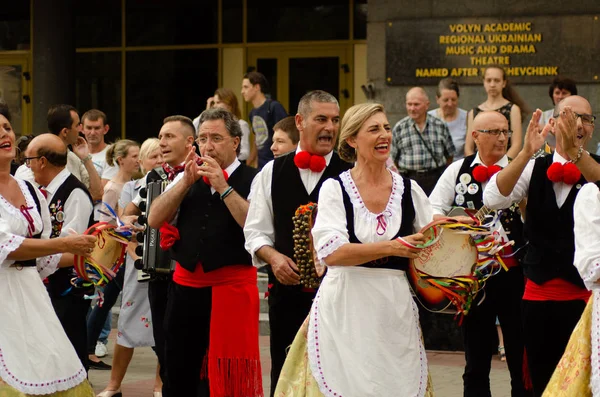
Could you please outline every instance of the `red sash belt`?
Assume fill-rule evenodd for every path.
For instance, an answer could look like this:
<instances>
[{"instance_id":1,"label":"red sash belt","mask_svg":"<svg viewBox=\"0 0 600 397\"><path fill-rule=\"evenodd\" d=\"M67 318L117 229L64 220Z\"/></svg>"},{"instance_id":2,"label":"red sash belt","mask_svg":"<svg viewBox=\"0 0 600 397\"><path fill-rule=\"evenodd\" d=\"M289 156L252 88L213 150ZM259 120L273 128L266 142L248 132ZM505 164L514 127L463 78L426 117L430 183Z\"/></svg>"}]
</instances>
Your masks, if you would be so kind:
<instances>
[{"instance_id":1,"label":"red sash belt","mask_svg":"<svg viewBox=\"0 0 600 397\"><path fill-rule=\"evenodd\" d=\"M525 300L538 301L552 301L583 300L587 302L592 293L586 289L577 286L565 280L558 278L554 278L542 284L537 284L530 280L526 280L525 290L523 298Z\"/></svg>"},{"instance_id":2,"label":"red sash belt","mask_svg":"<svg viewBox=\"0 0 600 397\"><path fill-rule=\"evenodd\" d=\"M263 396L261 367L260 360L258 327L259 307L259 297L257 285L257 270L254 266L241 265L227 266L204 274L202 266L198 264L194 272L190 272L177 264L173 279L178 284L195 288L212 287L212 302L210 326L209 348L205 360L206 365L201 374L202 379L208 375L211 396L217 397L236 396L247 396L252 397Z\"/></svg>"}]
</instances>

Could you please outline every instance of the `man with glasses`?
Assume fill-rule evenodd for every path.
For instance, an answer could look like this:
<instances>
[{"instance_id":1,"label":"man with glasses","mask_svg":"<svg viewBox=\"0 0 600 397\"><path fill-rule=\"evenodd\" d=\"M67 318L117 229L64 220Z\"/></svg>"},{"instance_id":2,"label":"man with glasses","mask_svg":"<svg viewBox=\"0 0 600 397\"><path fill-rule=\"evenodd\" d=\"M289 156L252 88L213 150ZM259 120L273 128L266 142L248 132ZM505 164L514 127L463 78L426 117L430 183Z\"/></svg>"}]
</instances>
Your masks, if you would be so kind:
<instances>
[{"instance_id":1,"label":"man with glasses","mask_svg":"<svg viewBox=\"0 0 600 397\"><path fill-rule=\"evenodd\" d=\"M538 108L530 121L522 150L508 166L491 178L484 192L484 204L492 209L503 208L527 198L524 229L524 235L528 245L522 264L526 281L522 307L524 343L532 382L534 395L541 396L567 345L570 336L581 315L590 296L574 264L574 229L573 206L579 190L589 180L594 181L598 179L598 168L593 162L599 162L600 158L588 153L585 148L593 133L595 120L590 103L583 97L574 95L564 99L556 106L554 118L542 129L538 122L543 113ZM531 156L543 145L549 132L555 135L557 144L555 153L531 160Z\"/></svg>"},{"instance_id":2,"label":"man with glasses","mask_svg":"<svg viewBox=\"0 0 600 397\"><path fill-rule=\"evenodd\" d=\"M83 233L92 224L92 213L93 209L91 197L86 187L66 169L68 151L63 141L58 137L52 134L41 134L32 140L26 151L25 164L30 168L37 183L47 200L52 226L50 238L62 237L68 235L71 229L78 233ZM73 267L73 256L65 255L61 261L58 270L48 277L47 289L53 306L66 334L74 347L84 367L88 370L86 317L91 301L83 297L87 294L93 294L93 288L74 288L71 283L72 279L77 277Z\"/></svg>"},{"instance_id":3,"label":"man with glasses","mask_svg":"<svg viewBox=\"0 0 600 397\"><path fill-rule=\"evenodd\" d=\"M169 293L165 318L166 342L165 346L167 375L172 396L222 395L235 396L251 396L262 395L258 330L259 304L257 282L257 270L253 267L250 254L245 250L243 229L249 206L247 198L257 170L241 163L238 158L242 133L239 123L232 114L224 109L207 109L201 114L197 141L201 155L200 159L191 149L186 159L185 169L152 204L148 221L151 227L159 228L169 221L176 226L179 235L170 252L177 263Z\"/></svg>"},{"instance_id":4,"label":"man with glasses","mask_svg":"<svg viewBox=\"0 0 600 397\"><path fill-rule=\"evenodd\" d=\"M394 126L391 156L395 165L401 173L416 181L426 194L430 194L447 165L451 164L455 153L455 148L448 127L446 123L427 113L429 105L429 99L422 87L415 87L410 89L406 95L406 107L408 116L401 120Z\"/></svg>"},{"instance_id":5,"label":"man with glasses","mask_svg":"<svg viewBox=\"0 0 600 397\"><path fill-rule=\"evenodd\" d=\"M523 341L520 310L524 286L522 269L517 258L506 258L505 263L509 268L508 272L503 271L489 279L484 290L479 293L475 299L475 303L463 322L462 329L466 363L463 379L465 397L482 397L491 396L489 376L492 358L496 350L496 318L499 319L504 337L504 343L509 371L511 376L512 396L529 396L523 385ZM430 201L434 210L434 219L446 216L453 207L461 207L473 210L480 210L483 205L482 195L490 177L508 165L509 159L506 154L508 141L512 134L508 127L508 121L501 113L494 111L483 111L474 118L472 135L477 148L476 153L453 163L445 170L430 196ZM509 207L503 210L501 217L502 228L498 231L504 235L506 240L515 240L514 251L523 245L521 215L517 203L510 203ZM463 216L456 219L464 223L473 223L473 218ZM512 252L504 252L507 256Z\"/></svg>"}]
</instances>

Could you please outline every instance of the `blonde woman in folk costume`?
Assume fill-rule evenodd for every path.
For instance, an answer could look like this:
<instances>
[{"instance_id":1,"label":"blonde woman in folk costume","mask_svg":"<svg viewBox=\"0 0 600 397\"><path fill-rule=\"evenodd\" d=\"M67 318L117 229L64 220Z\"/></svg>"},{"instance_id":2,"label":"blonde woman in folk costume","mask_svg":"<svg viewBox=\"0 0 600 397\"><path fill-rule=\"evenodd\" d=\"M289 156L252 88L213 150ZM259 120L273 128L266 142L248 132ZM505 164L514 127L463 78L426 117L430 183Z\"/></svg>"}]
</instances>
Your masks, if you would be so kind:
<instances>
[{"instance_id":1,"label":"blonde woman in folk costume","mask_svg":"<svg viewBox=\"0 0 600 397\"><path fill-rule=\"evenodd\" d=\"M95 245L95 237L78 235L48 239L52 230L48 205L42 193L27 182L14 178L9 174L10 165L16 154L15 135L10 123L10 114L7 108L0 108L0 322L0 397L23 397L31 395L42 395L68 397L93 397L93 392L87 380L87 374L56 315L42 280L56 270L58 266L73 265L73 254L84 255L90 253ZM42 155L25 161L47 161Z\"/></svg>"},{"instance_id":2,"label":"blonde woman in folk costume","mask_svg":"<svg viewBox=\"0 0 600 397\"><path fill-rule=\"evenodd\" d=\"M308 318L295 338L277 385L275 396L371 396L375 397L398 396L433 396L433 391L428 376L427 360L421 338L417 308L412 298L405 272L409 258L417 257L417 251L407 247L395 239L401 237L413 244L424 243L424 235L415 232L432 220L432 210L426 195L415 182L386 169L392 141L392 131L381 104L361 104L350 108L342 119L339 154L345 161L356 162L355 167L324 183L319 198L319 208L312 234L319 259L329 267L315 299Z\"/></svg>"}]
</instances>

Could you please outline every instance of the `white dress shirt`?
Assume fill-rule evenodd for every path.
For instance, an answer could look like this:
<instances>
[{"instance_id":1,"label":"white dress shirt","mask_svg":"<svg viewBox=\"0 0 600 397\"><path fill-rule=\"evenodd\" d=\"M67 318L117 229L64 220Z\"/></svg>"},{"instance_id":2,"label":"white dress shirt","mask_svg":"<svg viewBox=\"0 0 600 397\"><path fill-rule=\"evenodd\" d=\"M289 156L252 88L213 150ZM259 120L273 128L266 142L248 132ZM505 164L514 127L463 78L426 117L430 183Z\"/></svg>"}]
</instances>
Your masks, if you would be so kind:
<instances>
[{"instance_id":1,"label":"white dress shirt","mask_svg":"<svg viewBox=\"0 0 600 397\"><path fill-rule=\"evenodd\" d=\"M455 191L460 170L464 163L464 159L460 159L448 166L441 176L429 197L434 214L445 215L452 209L456 192ZM495 165L505 168L508 164L508 158L505 154L501 159L496 162ZM477 153L470 166L471 167L483 163ZM481 190L485 189L488 181L481 183Z\"/></svg>"},{"instance_id":2,"label":"white dress shirt","mask_svg":"<svg viewBox=\"0 0 600 397\"><path fill-rule=\"evenodd\" d=\"M260 266L266 264L256 256L256 252L263 246L274 246L274 240L275 236L273 206L271 192L274 159L264 166L258 175L254 179L249 197L250 205L244 229L245 239L245 248L252 255L254 266ZM318 172L314 172L309 169L299 169L300 177L305 188L310 195L321 178L325 170ZM328 167L334 152L330 152L324 157ZM298 153L302 150L299 145L295 152Z\"/></svg>"},{"instance_id":3,"label":"white dress shirt","mask_svg":"<svg viewBox=\"0 0 600 397\"><path fill-rule=\"evenodd\" d=\"M578 270L586 286L590 290L596 290L600 289L600 284L595 284L600 278L600 192L596 184L592 183L588 183L581 188L576 198L574 206L574 219L575 251L574 264Z\"/></svg>"},{"instance_id":4,"label":"white dress shirt","mask_svg":"<svg viewBox=\"0 0 600 397\"><path fill-rule=\"evenodd\" d=\"M483 200L485 205L492 209L508 208L514 202L521 202L527 195L535 162L532 158L528 163L523 171L512 192L506 197L499 192L496 180L498 173L492 177L484 190ZM552 187L555 193L557 206L561 208L568 196L573 186L562 182L555 182ZM553 153L553 162L557 162L564 164L568 161L556 152Z\"/></svg>"},{"instance_id":5,"label":"white dress shirt","mask_svg":"<svg viewBox=\"0 0 600 397\"><path fill-rule=\"evenodd\" d=\"M404 192L404 184L401 176L393 172L389 171L393 178L392 191L385 209L379 214L374 214L367 209L353 180L350 171L346 171L339 175L344 189L348 194L353 207L355 235L363 243L368 243L392 240L400 228L402 221L402 196ZM323 260L341 246L350 242L347 225L346 212L343 201L342 187L335 179L328 179L322 186L319 196L317 217L312 232L319 260ZM415 215L413 223L413 231L416 232L432 221L433 213L427 196L416 182L411 180L411 192ZM386 225L385 232L381 230L380 217Z\"/></svg>"},{"instance_id":6,"label":"white dress shirt","mask_svg":"<svg viewBox=\"0 0 600 397\"><path fill-rule=\"evenodd\" d=\"M64 204L63 210L65 217L60 236L63 237L69 235L69 229L72 229L78 233L82 233L86 231L88 227L89 220L93 210L92 204L86 193L80 189L74 189L66 200ZM44 188L47 192L47 202L50 203L54 195L60 187L66 180L71 173L65 168Z\"/></svg>"}]
</instances>

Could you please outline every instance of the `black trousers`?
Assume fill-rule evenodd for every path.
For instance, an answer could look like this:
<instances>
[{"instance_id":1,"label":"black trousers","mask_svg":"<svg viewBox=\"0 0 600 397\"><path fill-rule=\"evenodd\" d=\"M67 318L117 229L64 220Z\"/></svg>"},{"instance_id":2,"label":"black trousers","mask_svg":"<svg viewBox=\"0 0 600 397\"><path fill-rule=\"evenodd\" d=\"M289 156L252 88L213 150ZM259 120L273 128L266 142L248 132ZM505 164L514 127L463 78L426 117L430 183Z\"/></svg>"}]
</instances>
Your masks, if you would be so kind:
<instances>
[{"instance_id":1,"label":"black trousers","mask_svg":"<svg viewBox=\"0 0 600 397\"><path fill-rule=\"evenodd\" d=\"M464 391L464 397L491 397L490 382L489 378L492 357L497 352L498 342L496 326L496 317L498 317L503 334L507 363L511 378L511 397L531 396L523 387L523 366L524 352L521 313L521 305L524 288L524 280L521 267L514 267L507 272L503 271L489 279L483 292L484 298L480 305L474 305L468 315L464 318L462 328L466 362L465 371L463 375ZM476 299L477 303L482 296L481 292Z\"/></svg>"},{"instance_id":2,"label":"black trousers","mask_svg":"<svg viewBox=\"0 0 600 397\"><path fill-rule=\"evenodd\" d=\"M107 318L111 313L112 308L116 302L119 295L123 288L125 269L124 265L119 268L119 269L115 277L104 287L103 294L103 302L102 306L96 305L92 310L88 318L87 325L87 350L88 354L94 354L96 344L101 333Z\"/></svg>"},{"instance_id":3,"label":"black trousers","mask_svg":"<svg viewBox=\"0 0 600 397\"><path fill-rule=\"evenodd\" d=\"M169 389L172 396L203 397L210 395L208 378L201 379L200 375L209 344L211 308L212 302L212 287L194 288L172 283L170 289L165 318L166 339L165 344L165 353L167 376L169 380Z\"/></svg>"},{"instance_id":4,"label":"black trousers","mask_svg":"<svg viewBox=\"0 0 600 397\"><path fill-rule=\"evenodd\" d=\"M158 277L149 281L148 294L153 326L153 333L155 344L154 350L157 356L160 367L159 374L163 383L162 393L164 397L178 396L170 393L169 382L166 371L165 352L165 316L168 298L168 293L172 282L170 278L162 277Z\"/></svg>"},{"instance_id":5,"label":"black trousers","mask_svg":"<svg viewBox=\"0 0 600 397\"><path fill-rule=\"evenodd\" d=\"M86 373L89 369L87 347L87 324L86 320L88 311L90 307L90 300L86 300L81 296L67 295L60 297L52 298L51 301L57 316L61 323L66 334L73 346L86 371Z\"/></svg>"},{"instance_id":6,"label":"black trousers","mask_svg":"<svg viewBox=\"0 0 600 397\"><path fill-rule=\"evenodd\" d=\"M280 283L275 277L269 266L268 270L269 282L272 286L269 290L269 295L268 299L269 307L270 341L270 350L272 366L271 371L271 397L273 396L280 374L286 358L287 350L292 343L299 329L309 314L312 303L315 296L315 292L303 292L299 286L287 286Z\"/></svg>"},{"instance_id":7,"label":"black trousers","mask_svg":"<svg viewBox=\"0 0 600 397\"><path fill-rule=\"evenodd\" d=\"M541 396L565 350L571 335L584 310L586 303L582 300L560 301L536 301L522 300L523 314L524 340L528 360L529 370L533 386L534 397Z\"/></svg>"}]
</instances>

